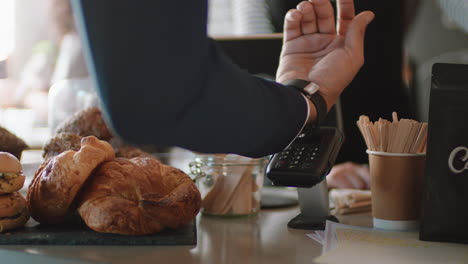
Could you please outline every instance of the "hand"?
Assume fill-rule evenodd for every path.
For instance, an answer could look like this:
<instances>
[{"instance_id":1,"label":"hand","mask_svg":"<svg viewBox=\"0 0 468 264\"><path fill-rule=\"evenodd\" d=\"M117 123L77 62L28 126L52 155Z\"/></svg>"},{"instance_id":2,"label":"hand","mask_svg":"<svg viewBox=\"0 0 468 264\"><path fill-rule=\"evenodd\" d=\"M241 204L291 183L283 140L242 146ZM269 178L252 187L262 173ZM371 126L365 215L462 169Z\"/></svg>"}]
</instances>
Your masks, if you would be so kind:
<instances>
[{"instance_id":1,"label":"hand","mask_svg":"<svg viewBox=\"0 0 468 264\"><path fill-rule=\"evenodd\" d=\"M364 189L370 189L370 177L369 168L365 165L358 164L351 162L347 162L341 164L335 165L327 176L327 183L329 188L341 188Z\"/></svg>"},{"instance_id":2,"label":"hand","mask_svg":"<svg viewBox=\"0 0 468 264\"><path fill-rule=\"evenodd\" d=\"M288 80L295 79L302 79L311 81L321 86L319 91L327 102L328 110L334 104L343 90L351 81L364 63L363 48L365 29L375 16L372 12L366 11L355 16L354 4L353 0L337 0L338 12L337 28L335 28L334 10L329 0L311 0L301 2L298 6L287 13L285 18L283 46L276 78L278 82L283 83Z\"/></svg>"}]
</instances>

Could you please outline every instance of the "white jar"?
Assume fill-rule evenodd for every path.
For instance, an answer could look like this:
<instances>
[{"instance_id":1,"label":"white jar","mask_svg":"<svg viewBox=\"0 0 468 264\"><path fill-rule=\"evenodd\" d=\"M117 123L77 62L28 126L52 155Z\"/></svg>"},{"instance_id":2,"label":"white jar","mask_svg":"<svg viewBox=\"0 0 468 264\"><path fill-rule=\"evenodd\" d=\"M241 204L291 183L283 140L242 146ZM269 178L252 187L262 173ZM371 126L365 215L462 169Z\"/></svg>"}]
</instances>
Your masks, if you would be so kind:
<instances>
[{"instance_id":1,"label":"white jar","mask_svg":"<svg viewBox=\"0 0 468 264\"><path fill-rule=\"evenodd\" d=\"M78 111L91 107L99 105L98 100L93 83L88 77L84 79L70 79L58 81L53 84L49 92L48 103L48 125L52 134L59 124Z\"/></svg>"},{"instance_id":2,"label":"white jar","mask_svg":"<svg viewBox=\"0 0 468 264\"><path fill-rule=\"evenodd\" d=\"M203 200L201 212L205 215L218 216L247 216L257 214L260 210L260 199L263 182L265 163L265 159L252 159L232 154L227 155L221 154L207 155L198 155L194 161L190 163L191 174L195 179Z\"/></svg>"}]
</instances>

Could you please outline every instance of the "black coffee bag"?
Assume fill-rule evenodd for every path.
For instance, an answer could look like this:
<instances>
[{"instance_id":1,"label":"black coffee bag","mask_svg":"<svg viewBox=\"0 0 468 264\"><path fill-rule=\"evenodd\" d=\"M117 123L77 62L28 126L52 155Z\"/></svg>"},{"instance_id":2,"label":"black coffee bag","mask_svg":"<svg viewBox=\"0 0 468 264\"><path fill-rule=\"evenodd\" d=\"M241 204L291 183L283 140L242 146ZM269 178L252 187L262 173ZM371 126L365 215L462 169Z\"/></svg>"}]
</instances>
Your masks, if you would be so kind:
<instances>
[{"instance_id":1,"label":"black coffee bag","mask_svg":"<svg viewBox=\"0 0 468 264\"><path fill-rule=\"evenodd\" d=\"M420 233L420 240L468 243L468 65L454 64L434 64L432 71L432 81L430 99L429 123L425 172L425 183L422 204L422 211Z\"/></svg>"}]
</instances>

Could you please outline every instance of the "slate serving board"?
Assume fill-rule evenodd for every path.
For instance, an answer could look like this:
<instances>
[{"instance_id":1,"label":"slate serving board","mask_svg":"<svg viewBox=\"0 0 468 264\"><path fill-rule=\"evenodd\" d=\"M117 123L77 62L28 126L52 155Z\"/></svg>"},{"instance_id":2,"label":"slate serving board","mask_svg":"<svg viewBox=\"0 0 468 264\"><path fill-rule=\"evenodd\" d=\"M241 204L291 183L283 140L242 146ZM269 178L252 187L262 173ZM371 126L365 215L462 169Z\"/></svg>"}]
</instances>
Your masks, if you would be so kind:
<instances>
[{"instance_id":1,"label":"slate serving board","mask_svg":"<svg viewBox=\"0 0 468 264\"><path fill-rule=\"evenodd\" d=\"M196 223L194 219L191 223L176 230L166 229L159 233L153 235L143 236L130 236L100 233L94 231L90 229L82 222L74 225L60 226L45 226L41 225L32 219L30 219L24 228L8 231L4 233L0 233L0 245L196 245L197 239ZM20 193L26 198L27 188L35 172L41 163L32 163L30 164L22 164L23 172L26 176L26 182Z\"/></svg>"},{"instance_id":2,"label":"slate serving board","mask_svg":"<svg viewBox=\"0 0 468 264\"><path fill-rule=\"evenodd\" d=\"M83 225L57 227L53 226L42 226L32 220L30 220L24 228L9 231L4 233L0 233L0 245L196 245L197 240L197 236L195 220L189 224L176 230L166 229L159 233L153 235L137 236L130 236L111 234L99 233L94 231Z\"/></svg>"}]
</instances>

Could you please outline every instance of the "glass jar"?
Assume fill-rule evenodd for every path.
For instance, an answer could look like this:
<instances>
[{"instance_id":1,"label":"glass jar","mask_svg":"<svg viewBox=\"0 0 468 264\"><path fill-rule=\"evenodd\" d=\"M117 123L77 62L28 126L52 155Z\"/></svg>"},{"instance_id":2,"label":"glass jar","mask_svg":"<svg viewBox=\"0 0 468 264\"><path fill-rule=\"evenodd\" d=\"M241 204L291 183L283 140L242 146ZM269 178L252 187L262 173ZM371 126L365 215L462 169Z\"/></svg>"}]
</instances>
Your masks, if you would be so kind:
<instances>
[{"instance_id":1,"label":"glass jar","mask_svg":"<svg viewBox=\"0 0 468 264\"><path fill-rule=\"evenodd\" d=\"M53 84L49 92L48 103L48 124L50 131L54 132L57 126L63 121L74 114L74 113L87 108L90 107L98 106L98 98L92 82L89 78L84 78L82 79L70 79L58 81Z\"/></svg>"},{"instance_id":2,"label":"glass jar","mask_svg":"<svg viewBox=\"0 0 468 264\"><path fill-rule=\"evenodd\" d=\"M253 159L232 154L227 155L221 154L216 154L212 155L204 155L196 156L195 160L190 163L190 171L196 182L202 197L202 207L201 212L206 215L223 216L245 216L257 214L260 209L260 205L261 189L263 184L265 161L264 159Z\"/></svg>"}]
</instances>

